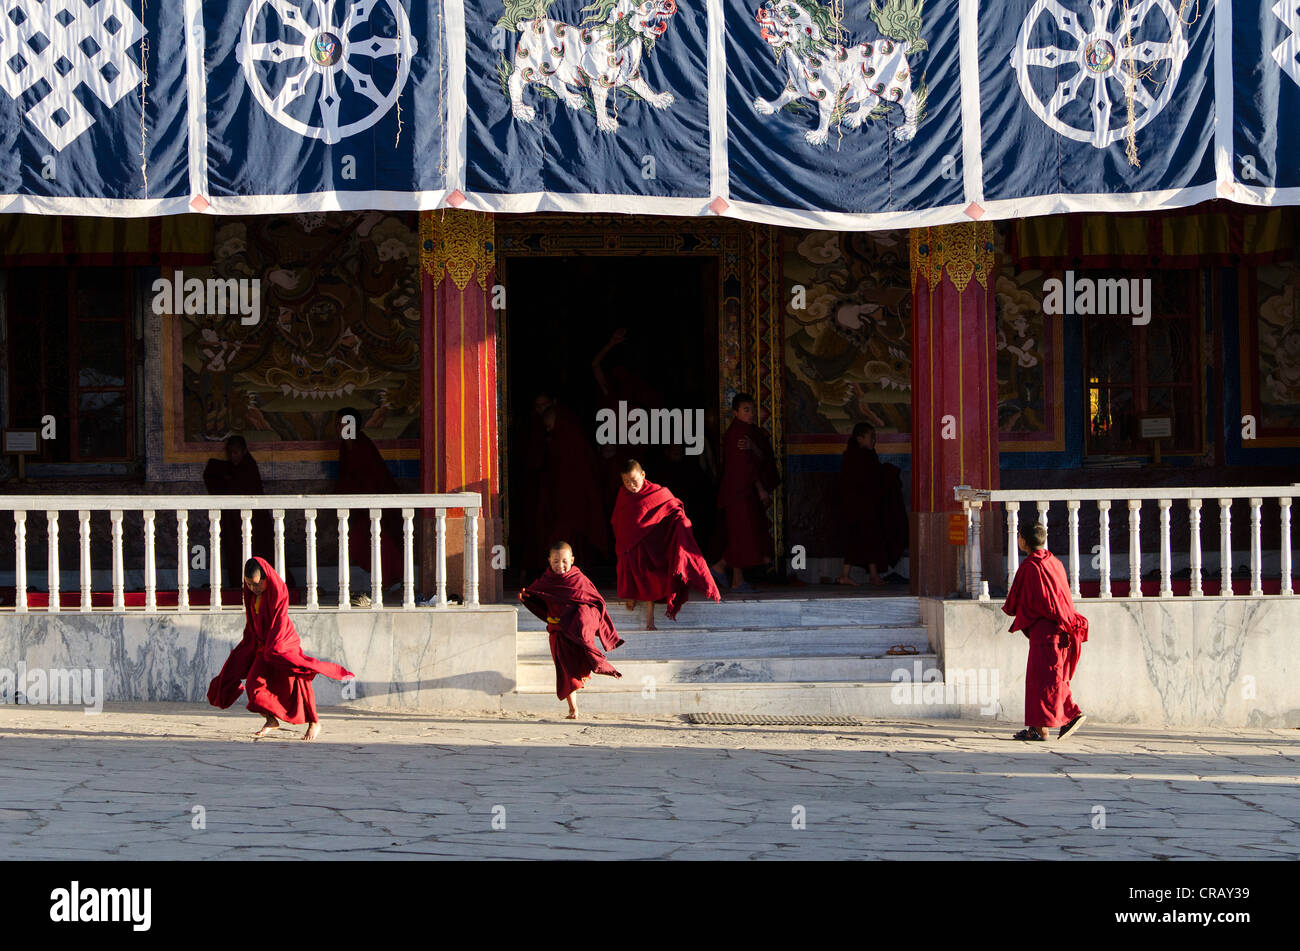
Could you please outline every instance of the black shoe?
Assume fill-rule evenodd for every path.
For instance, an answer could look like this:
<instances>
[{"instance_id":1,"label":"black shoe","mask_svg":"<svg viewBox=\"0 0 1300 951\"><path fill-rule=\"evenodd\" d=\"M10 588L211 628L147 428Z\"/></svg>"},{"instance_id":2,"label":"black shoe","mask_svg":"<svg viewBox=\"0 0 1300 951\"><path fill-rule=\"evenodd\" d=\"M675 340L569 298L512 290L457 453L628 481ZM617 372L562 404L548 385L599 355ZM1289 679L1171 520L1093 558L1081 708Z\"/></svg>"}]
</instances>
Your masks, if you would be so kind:
<instances>
[{"instance_id":1,"label":"black shoe","mask_svg":"<svg viewBox=\"0 0 1300 951\"><path fill-rule=\"evenodd\" d=\"M1064 739L1077 730L1087 719L1086 715L1081 713L1060 729L1057 739Z\"/></svg>"}]
</instances>

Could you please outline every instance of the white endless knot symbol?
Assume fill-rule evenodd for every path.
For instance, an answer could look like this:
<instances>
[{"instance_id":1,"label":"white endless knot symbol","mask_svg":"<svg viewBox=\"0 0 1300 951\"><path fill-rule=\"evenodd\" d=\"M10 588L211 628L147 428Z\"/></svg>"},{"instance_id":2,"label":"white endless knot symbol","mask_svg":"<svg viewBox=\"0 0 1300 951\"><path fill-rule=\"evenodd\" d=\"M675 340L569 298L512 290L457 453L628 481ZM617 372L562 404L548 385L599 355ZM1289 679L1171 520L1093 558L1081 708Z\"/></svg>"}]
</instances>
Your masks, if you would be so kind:
<instances>
[{"instance_id":1,"label":"white endless knot symbol","mask_svg":"<svg viewBox=\"0 0 1300 951\"><path fill-rule=\"evenodd\" d=\"M373 126L394 106L408 78L411 60L418 47L401 0L348 0L346 14L340 19L335 17L335 0L253 0L247 11L236 56L255 99L275 121L301 135L333 144ZM374 76L385 75L390 71L382 61L393 57L391 72L396 74L385 92ZM304 13L303 2L312 9L311 23ZM379 26L396 35L384 35L376 31ZM374 12L380 13L380 22L371 22ZM278 31L271 27L278 20Z\"/></svg>"},{"instance_id":2,"label":"white endless knot symbol","mask_svg":"<svg viewBox=\"0 0 1300 951\"><path fill-rule=\"evenodd\" d=\"M1270 10L1285 26L1290 32L1277 47L1272 50L1272 57L1294 82L1300 85L1300 65L1297 61L1297 55L1300 51L1300 2L1296 0L1278 0Z\"/></svg>"},{"instance_id":3,"label":"white endless knot symbol","mask_svg":"<svg viewBox=\"0 0 1300 951\"><path fill-rule=\"evenodd\" d=\"M43 0L21 4L11 2L0 3L0 88L17 101L32 87L44 87L44 94L24 115L59 152L94 124L94 119L73 93L82 84L108 107L114 106L141 83L142 73L127 51L147 33L125 0L103 0L92 6L81 0Z\"/></svg>"}]
</instances>

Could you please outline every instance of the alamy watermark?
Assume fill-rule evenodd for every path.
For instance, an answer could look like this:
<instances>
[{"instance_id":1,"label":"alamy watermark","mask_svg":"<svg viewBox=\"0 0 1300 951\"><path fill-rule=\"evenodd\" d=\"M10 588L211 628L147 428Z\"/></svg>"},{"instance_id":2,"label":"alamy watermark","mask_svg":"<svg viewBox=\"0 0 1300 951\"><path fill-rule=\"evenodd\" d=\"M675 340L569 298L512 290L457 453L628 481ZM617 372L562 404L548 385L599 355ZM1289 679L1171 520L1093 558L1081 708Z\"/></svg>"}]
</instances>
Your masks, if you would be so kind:
<instances>
[{"instance_id":1,"label":"alamy watermark","mask_svg":"<svg viewBox=\"0 0 1300 951\"><path fill-rule=\"evenodd\" d=\"M0 667L0 703L9 703L31 705L82 705L86 714L98 714L102 712L104 697L104 672L102 668L28 668L25 661L19 661L16 670Z\"/></svg>"},{"instance_id":2,"label":"alamy watermark","mask_svg":"<svg viewBox=\"0 0 1300 951\"><path fill-rule=\"evenodd\" d=\"M981 714L995 717L999 708L999 670L984 668L946 671L946 675L936 668L924 669L920 660L913 662L911 671L904 667L896 668L889 677L895 684L891 689L891 701L898 705L915 704L979 705Z\"/></svg>"},{"instance_id":3,"label":"alamy watermark","mask_svg":"<svg viewBox=\"0 0 1300 951\"><path fill-rule=\"evenodd\" d=\"M698 456L704 451L704 409L628 409L627 401L619 401L617 412L609 408L600 409L596 415L597 427L596 440L599 445L683 445L686 455Z\"/></svg>"},{"instance_id":4,"label":"alamy watermark","mask_svg":"<svg viewBox=\"0 0 1300 951\"><path fill-rule=\"evenodd\" d=\"M1113 279L1076 278L1073 270L1065 271L1064 280L1053 278L1044 281L1043 312L1048 315L1085 316L1131 316L1133 325L1144 326L1151 321L1152 290L1150 278L1138 279L1117 278Z\"/></svg>"},{"instance_id":5,"label":"alamy watermark","mask_svg":"<svg viewBox=\"0 0 1300 951\"><path fill-rule=\"evenodd\" d=\"M153 294L152 309L155 314L188 315L239 315L242 325L256 325L260 319L260 278L184 278L182 271L176 270L171 278L162 277L155 280L152 286Z\"/></svg>"}]
</instances>

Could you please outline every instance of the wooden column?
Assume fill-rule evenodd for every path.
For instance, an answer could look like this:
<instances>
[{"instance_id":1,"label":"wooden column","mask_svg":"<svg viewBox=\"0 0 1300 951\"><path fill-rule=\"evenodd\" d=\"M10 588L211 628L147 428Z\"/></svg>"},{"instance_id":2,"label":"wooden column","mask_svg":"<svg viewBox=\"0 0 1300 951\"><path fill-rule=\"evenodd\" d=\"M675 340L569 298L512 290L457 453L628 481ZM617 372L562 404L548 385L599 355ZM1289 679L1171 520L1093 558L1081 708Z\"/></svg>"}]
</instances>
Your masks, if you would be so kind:
<instances>
[{"instance_id":1,"label":"wooden column","mask_svg":"<svg viewBox=\"0 0 1300 951\"><path fill-rule=\"evenodd\" d=\"M960 484L992 489L999 488L999 466L996 367L996 317L994 299L994 235L992 222L972 222L911 230L913 432L912 473L913 522L911 572L913 594L942 597L957 589L957 549L948 539L948 514L962 511L953 498L953 487ZM990 507L986 506L983 536L987 539L1000 539ZM985 577L1001 577L995 565L985 557Z\"/></svg>"},{"instance_id":2,"label":"wooden column","mask_svg":"<svg viewBox=\"0 0 1300 951\"><path fill-rule=\"evenodd\" d=\"M484 554L479 567L481 602L500 601L502 572L490 568L492 547L501 542L499 455L497 424L496 312L491 305L496 271L493 216L466 210L445 209L421 212L422 334L421 492L433 493L471 491L483 495L479 536ZM449 591L459 592L463 575L463 512L451 511L447 526ZM427 595L433 591L433 512L421 512L421 592Z\"/></svg>"}]
</instances>

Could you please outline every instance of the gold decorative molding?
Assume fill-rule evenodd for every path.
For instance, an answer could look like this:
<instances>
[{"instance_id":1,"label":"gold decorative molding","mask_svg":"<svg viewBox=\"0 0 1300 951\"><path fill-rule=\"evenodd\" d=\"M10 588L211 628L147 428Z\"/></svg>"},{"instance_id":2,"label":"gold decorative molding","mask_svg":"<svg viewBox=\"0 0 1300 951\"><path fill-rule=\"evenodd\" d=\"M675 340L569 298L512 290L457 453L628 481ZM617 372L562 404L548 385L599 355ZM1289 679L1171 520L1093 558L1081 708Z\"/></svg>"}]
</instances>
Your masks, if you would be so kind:
<instances>
[{"instance_id":1,"label":"gold decorative molding","mask_svg":"<svg viewBox=\"0 0 1300 951\"><path fill-rule=\"evenodd\" d=\"M912 228L910 234L911 286L915 294L918 277L924 277L929 288L937 288L945 270L956 289L960 292L965 290L973 277L981 287L987 289L990 274L994 266L994 227L991 221L942 225L928 228Z\"/></svg>"},{"instance_id":2,"label":"gold decorative molding","mask_svg":"<svg viewBox=\"0 0 1300 951\"><path fill-rule=\"evenodd\" d=\"M436 286L447 276L459 290L463 292L474 277L480 288L486 290L487 275L495 266L496 249L494 219L491 214L468 210L440 209L420 212L421 268L432 277Z\"/></svg>"}]
</instances>

